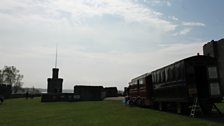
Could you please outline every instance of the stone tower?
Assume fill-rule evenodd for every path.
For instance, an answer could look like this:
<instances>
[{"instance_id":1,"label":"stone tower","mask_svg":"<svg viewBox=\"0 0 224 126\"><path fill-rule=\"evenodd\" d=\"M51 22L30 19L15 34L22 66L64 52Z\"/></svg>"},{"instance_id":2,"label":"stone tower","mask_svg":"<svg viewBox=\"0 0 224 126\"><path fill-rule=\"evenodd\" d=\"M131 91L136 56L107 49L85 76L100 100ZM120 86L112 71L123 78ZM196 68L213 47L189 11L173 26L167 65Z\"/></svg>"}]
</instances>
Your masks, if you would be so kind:
<instances>
[{"instance_id":1,"label":"stone tower","mask_svg":"<svg viewBox=\"0 0 224 126\"><path fill-rule=\"evenodd\" d=\"M58 78L58 74L59 70L58 68L53 68L52 70L53 74L52 72L52 78L48 78L47 80L48 82L47 93L62 93L62 87L63 79L62 78Z\"/></svg>"},{"instance_id":2,"label":"stone tower","mask_svg":"<svg viewBox=\"0 0 224 126\"><path fill-rule=\"evenodd\" d=\"M220 81L221 91L224 96L224 39L222 39L218 41L211 40L213 41L209 42L203 46L203 51L204 55L211 56L211 57L215 57L217 60L218 68L218 72L220 79Z\"/></svg>"},{"instance_id":3,"label":"stone tower","mask_svg":"<svg viewBox=\"0 0 224 126\"><path fill-rule=\"evenodd\" d=\"M57 67L57 57L58 53L57 46L56 44L56 51L55 64L55 68L52 69L52 78L48 78L47 80L48 82L47 93L62 93L62 86L63 80L62 78L58 78L59 70Z\"/></svg>"}]
</instances>

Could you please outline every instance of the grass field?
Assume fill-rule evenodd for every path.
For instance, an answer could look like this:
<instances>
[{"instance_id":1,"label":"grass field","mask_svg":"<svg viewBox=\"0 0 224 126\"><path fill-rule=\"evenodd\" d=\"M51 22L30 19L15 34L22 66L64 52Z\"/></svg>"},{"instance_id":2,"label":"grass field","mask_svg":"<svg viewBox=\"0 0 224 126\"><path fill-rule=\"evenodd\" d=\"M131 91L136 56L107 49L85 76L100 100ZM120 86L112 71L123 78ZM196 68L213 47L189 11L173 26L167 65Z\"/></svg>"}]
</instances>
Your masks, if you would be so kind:
<instances>
[{"instance_id":1,"label":"grass field","mask_svg":"<svg viewBox=\"0 0 224 126\"><path fill-rule=\"evenodd\" d=\"M3 104L0 105L0 126L172 126L223 126L224 123L195 118L189 118L189 117L171 113L156 111L156 110L134 107L130 107L123 105L121 101L117 101L81 102L72 102L74 103L67 102L45 103L41 103L39 98L35 98L31 100L19 99L6 100ZM224 103L217 105L224 113Z\"/></svg>"}]
</instances>

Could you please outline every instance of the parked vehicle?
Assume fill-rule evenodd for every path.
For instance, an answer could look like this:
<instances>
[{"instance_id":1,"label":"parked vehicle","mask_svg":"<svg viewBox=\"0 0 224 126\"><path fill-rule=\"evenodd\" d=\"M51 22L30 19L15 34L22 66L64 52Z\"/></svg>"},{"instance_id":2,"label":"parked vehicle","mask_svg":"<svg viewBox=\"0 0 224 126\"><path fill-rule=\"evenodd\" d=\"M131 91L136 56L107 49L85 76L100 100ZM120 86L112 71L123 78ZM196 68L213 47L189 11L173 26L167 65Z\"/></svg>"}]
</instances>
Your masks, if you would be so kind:
<instances>
[{"instance_id":1,"label":"parked vehicle","mask_svg":"<svg viewBox=\"0 0 224 126\"><path fill-rule=\"evenodd\" d=\"M196 99L201 108L203 113L210 113L214 104L214 103L218 103L222 101L223 96L220 89L220 85L217 64L215 59L208 56L203 56L197 55L199 56L192 56L169 65L151 72L142 75L136 78L132 79L130 83L128 89L129 100L129 104L144 106L149 106L163 110L173 108L179 113L183 113L191 111L189 108L194 104Z\"/></svg>"}]
</instances>

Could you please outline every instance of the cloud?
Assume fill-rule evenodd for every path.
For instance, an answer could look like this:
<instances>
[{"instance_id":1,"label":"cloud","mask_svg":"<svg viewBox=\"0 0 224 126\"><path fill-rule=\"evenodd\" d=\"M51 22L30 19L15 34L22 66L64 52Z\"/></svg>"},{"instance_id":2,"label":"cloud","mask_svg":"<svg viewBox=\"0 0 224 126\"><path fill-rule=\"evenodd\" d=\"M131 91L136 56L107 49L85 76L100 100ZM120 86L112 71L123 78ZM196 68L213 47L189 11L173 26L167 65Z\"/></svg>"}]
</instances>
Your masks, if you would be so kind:
<instances>
[{"instance_id":1,"label":"cloud","mask_svg":"<svg viewBox=\"0 0 224 126\"><path fill-rule=\"evenodd\" d=\"M177 28L175 24L163 18L163 14L148 7L142 5L131 0L80 0L76 1L70 0L20 0L8 1L6 0L1 2L0 7L2 11L0 11L0 37L1 43L5 43L9 47L9 43L13 44L15 40L19 43L25 45L37 45L39 44L47 46L55 45L55 43L63 43L63 45L76 46L82 47L83 50L91 52L101 52L103 51L108 52L112 51L132 52L145 51L151 49L155 43L160 43L164 40L160 37L172 32Z\"/></svg>"},{"instance_id":2,"label":"cloud","mask_svg":"<svg viewBox=\"0 0 224 126\"><path fill-rule=\"evenodd\" d=\"M149 1L145 0L144 1L145 3L149 3L151 5L155 5L153 6L158 5L164 6L164 5L169 7L173 5L172 4L170 0L147 0Z\"/></svg>"},{"instance_id":3,"label":"cloud","mask_svg":"<svg viewBox=\"0 0 224 126\"><path fill-rule=\"evenodd\" d=\"M154 50L150 50L142 52L89 52L82 49L83 47L59 45L58 60L58 65L60 69L60 77L64 78L64 84L63 88L68 89L72 89L75 84L101 85L108 86L118 86L119 89L123 89L124 85L125 87L131 79L144 73L152 71L184 58L195 55L199 52L202 53L202 45L201 41L195 41L191 43L184 42L186 44L175 42L172 44L165 44L161 47ZM35 87L46 87L47 81L46 82L47 77L51 77L51 68L54 67L55 49L54 47L42 46L40 45L35 47L30 45L25 47L13 46L9 49L3 48L5 47L0 47L0 56L4 58L1 62L1 64L13 65L17 67L21 72L24 76L23 82L25 87L35 85ZM39 76L34 76L29 73L35 73Z\"/></svg>"},{"instance_id":4,"label":"cloud","mask_svg":"<svg viewBox=\"0 0 224 126\"><path fill-rule=\"evenodd\" d=\"M73 88L74 84L92 84L96 85L101 84L108 86L114 85L115 86L119 85L119 89L123 89L131 78L153 70L167 64L198 52L200 43L196 42L192 44L181 44L175 43L171 45L168 43L174 39L168 41L167 36L177 31L177 18L173 16L172 21L166 20L167 16L160 12L156 11L151 8L138 3L133 0L9 0L2 0L0 6L0 36L1 50L0 55L4 60L0 60L0 64L13 65L19 68L24 76L25 86L46 87L46 81L47 77L51 77L51 68L54 67L55 47L57 42L59 45L59 50L58 65L60 69L60 77L64 78L64 88ZM190 26L182 26L187 29L180 30L177 35L185 35L191 31ZM38 73L37 77L29 73ZM159 44L164 46L158 47Z\"/></svg>"},{"instance_id":5,"label":"cloud","mask_svg":"<svg viewBox=\"0 0 224 126\"><path fill-rule=\"evenodd\" d=\"M183 26L196 27L202 27L207 26L203 23L199 22L183 22L182 24Z\"/></svg>"},{"instance_id":6,"label":"cloud","mask_svg":"<svg viewBox=\"0 0 224 126\"><path fill-rule=\"evenodd\" d=\"M177 17L173 16L169 16L169 18L175 21L178 21L179 19Z\"/></svg>"},{"instance_id":7,"label":"cloud","mask_svg":"<svg viewBox=\"0 0 224 126\"><path fill-rule=\"evenodd\" d=\"M182 22L181 26L180 27L181 30L177 32L172 34L174 36L180 36L185 35L191 32L194 28L198 27L202 27L207 26L203 23L199 22ZM175 21L175 18L174 19Z\"/></svg>"},{"instance_id":8,"label":"cloud","mask_svg":"<svg viewBox=\"0 0 224 126\"><path fill-rule=\"evenodd\" d=\"M171 2L167 0L166 1L167 6L170 6L168 7L172 6Z\"/></svg>"},{"instance_id":9,"label":"cloud","mask_svg":"<svg viewBox=\"0 0 224 126\"><path fill-rule=\"evenodd\" d=\"M20 19L33 19L39 21L50 21L48 22L57 21L61 21L65 20L70 23L75 24L84 23L85 21L94 17L106 15L118 15L122 17L124 21L129 22L133 22L146 23L150 24L156 28L161 30L165 32L169 31L173 31L175 29L176 25L168 21L161 18L162 14L158 12L130 0L123 0L125 1L117 0L81 0L77 1L69 0L49 0L45 1L39 0L40 1L32 0L20 0L8 1L4 0L6 1L1 1L0 10L1 15L4 14L10 15Z\"/></svg>"},{"instance_id":10,"label":"cloud","mask_svg":"<svg viewBox=\"0 0 224 126\"><path fill-rule=\"evenodd\" d=\"M186 28L178 32L173 34L173 36L176 36L185 35L192 31L192 28Z\"/></svg>"}]
</instances>

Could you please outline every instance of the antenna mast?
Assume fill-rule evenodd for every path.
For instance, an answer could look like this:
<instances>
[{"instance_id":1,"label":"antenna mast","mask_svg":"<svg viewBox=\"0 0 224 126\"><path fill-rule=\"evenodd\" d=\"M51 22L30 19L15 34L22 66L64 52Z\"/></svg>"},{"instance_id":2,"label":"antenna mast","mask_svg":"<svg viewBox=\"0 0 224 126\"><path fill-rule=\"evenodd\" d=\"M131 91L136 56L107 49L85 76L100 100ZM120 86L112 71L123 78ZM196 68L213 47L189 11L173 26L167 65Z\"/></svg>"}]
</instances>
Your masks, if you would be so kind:
<instances>
[{"instance_id":1,"label":"antenna mast","mask_svg":"<svg viewBox=\"0 0 224 126\"><path fill-rule=\"evenodd\" d=\"M57 62L58 50L58 45L56 43L56 51L55 64L55 68L57 68Z\"/></svg>"}]
</instances>

